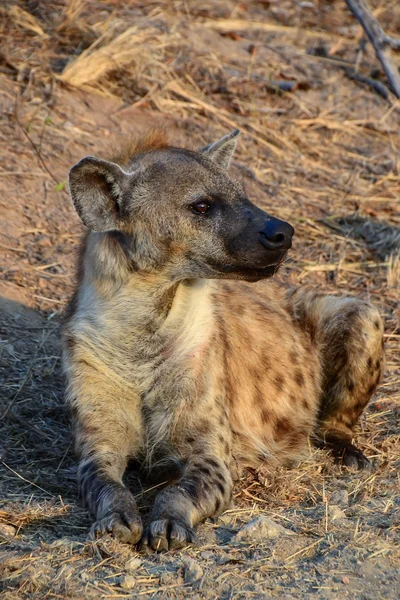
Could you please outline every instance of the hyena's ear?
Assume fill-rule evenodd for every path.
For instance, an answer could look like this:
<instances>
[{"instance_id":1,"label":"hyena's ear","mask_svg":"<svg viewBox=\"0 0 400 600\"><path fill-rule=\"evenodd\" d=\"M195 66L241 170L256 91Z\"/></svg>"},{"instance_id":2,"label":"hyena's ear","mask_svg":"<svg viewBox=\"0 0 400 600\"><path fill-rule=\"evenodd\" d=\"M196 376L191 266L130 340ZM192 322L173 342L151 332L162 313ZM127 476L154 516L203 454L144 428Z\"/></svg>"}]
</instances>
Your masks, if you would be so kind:
<instances>
[{"instance_id":1,"label":"hyena's ear","mask_svg":"<svg viewBox=\"0 0 400 600\"><path fill-rule=\"evenodd\" d=\"M237 138L240 134L240 130L236 129L233 132L225 136L216 142L212 143L201 150L201 152L205 154L214 162L224 169L227 170L236 147Z\"/></svg>"},{"instance_id":2,"label":"hyena's ear","mask_svg":"<svg viewBox=\"0 0 400 600\"><path fill-rule=\"evenodd\" d=\"M124 173L120 167L114 163L88 156L75 165L69 172L69 188L74 207L85 226L94 231L103 231L120 229L123 224L122 205L124 194L127 190L131 175Z\"/></svg>"}]
</instances>

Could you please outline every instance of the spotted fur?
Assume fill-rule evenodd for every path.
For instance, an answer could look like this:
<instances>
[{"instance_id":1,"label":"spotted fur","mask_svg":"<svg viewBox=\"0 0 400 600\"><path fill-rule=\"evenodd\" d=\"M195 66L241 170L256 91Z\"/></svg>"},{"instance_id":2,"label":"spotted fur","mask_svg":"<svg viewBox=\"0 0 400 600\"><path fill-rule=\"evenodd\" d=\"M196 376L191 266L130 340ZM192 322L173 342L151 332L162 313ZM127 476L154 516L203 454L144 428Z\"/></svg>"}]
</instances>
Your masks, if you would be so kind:
<instances>
[{"instance_id":1,"label":"spotted fur","mask_svg":"<svg viewBox=\"0 0 400 600\"><path fill-rule=\"evenodd\" d=\"M356 298L344 299L323 295L308 289L285 290L266 280L278 267L290 245L293 228L256 208L226 172L236 141L236 132L198 152L166 147L158 140L117 163L88 157L71 169L70 191L77 212L89 230L82 248L78 286L64 326L64 366L68 381L67 396L73 415L77 451L81 458L78 475L80 495L94 517L93 536L109 532L126 542L142 542L157 551L180 547L195 540L195 525L229 507L236 468L297 462L312 441L327 448L346 465L364 467L368 460L352 443L354 426L375 390L383 368L382 348L383 326L376 308ZM170 482L156 497L149 524L144 533L135 500L122 479L127 465L134 458L146 471Z\"/></svg>"}]
</instances>

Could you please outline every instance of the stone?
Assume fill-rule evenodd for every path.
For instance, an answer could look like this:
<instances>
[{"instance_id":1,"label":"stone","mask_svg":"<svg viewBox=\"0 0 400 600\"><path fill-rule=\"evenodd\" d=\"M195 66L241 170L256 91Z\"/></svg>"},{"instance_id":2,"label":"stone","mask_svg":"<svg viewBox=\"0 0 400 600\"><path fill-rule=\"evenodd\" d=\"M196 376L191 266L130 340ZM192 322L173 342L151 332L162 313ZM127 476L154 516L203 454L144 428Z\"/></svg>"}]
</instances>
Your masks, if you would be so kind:
<instances>
[{"instance_id":1,"label":"stone","mask_svg":"<svg viewBox=\"0 0 400 600\"><path fill-rule=\"evenodd\" d=\"M260 516L252 520L240 529L232 539L233 542L250 541L248 542L257 541L261 541L278 538L282 536L290 536L297 535L292 531L287 529L265 516Z\"/></svg>"},{"instance_id":2,"label":"stone","mask_svg":"<svg viewBox=\"0 0 400 600\"><path fill-rule=\"evenodd\" d=\"M193 583L201 579L203 575L203 570L201 566L192 558L189 557L183 560L184 566L184 583Z\"/></svg>"},{"instance_id":3,"label":"stone","mask_svg":"<svg viewBox=\"0 0 400 600\"><path fill-rule=\"evenodd\" d=\"M137 558L133 557L126 562L125 567L126 571L136 571L141 566L142 562L139 558Z\"/></svg>"},{"instance_id":4,"label":"stone","mask_svg":"<svg viewBox=\"0 0 400 600\"><path fill-rule=\"evenodd\" d=\"M16 529L14 526L3 523L0 523L0 535L7 537L14 537L16 534Z\"/></svg>"},{"instance_id":5,"label":"stone","mask_svg":"<svg viewBox=\"0 0 400 600\"><path fill-rule=\"evenodd\" d=\"M124 576L120 584L121 587L126 590L130 590L134 587L136 582L135 578L131 575L128 575Z\"/></svg>"},{"instance_id":6,"label":"stone","mask_svg":"<svg viewBox=\"0 0 400 600\"><path fill-rule=\"evenodd\" d=\"M346 519L346 515L340 507L336 505L328 505L328 515L331 521L334 521L340 519Z\"/></svg>"},{"instance_id":7,"label":"stone","mask_svg":"<svg viewBox=\"0 0 400 600\"><path fill-rule=\"evenodd\" d=\"M162 573L160 577L160 581L161 585L165 586L174 585L176 582L176 572L166 571Z\"/></svg>"},{"instance_id":8,"label":"stone","mask_svg":"<svg viewBox=\"0 0 400 600\"><path fill-rule=\"evenodd\" d=\"M349 499L347 490L343 489L339 489L339 490L334 491L330 496L329 500L330 504L335 505L344 506L348 506L349 504Z\"/></svg>"}]
</instances>

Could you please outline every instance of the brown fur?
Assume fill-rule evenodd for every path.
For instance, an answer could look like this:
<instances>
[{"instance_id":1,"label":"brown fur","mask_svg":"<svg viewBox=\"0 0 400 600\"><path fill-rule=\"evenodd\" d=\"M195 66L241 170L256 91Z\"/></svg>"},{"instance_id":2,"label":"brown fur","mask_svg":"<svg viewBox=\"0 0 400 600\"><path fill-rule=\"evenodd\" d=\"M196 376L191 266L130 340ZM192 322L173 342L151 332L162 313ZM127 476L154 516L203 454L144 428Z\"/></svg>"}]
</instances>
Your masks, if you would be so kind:
<instances>
[{"instance_id":1,"label":"brown fur","mask_svg":"<svg viewBox=\"0 0 400 600\"><path fill-rule=\"evenodd\" d=\"M82 458L79 469L79 493L96 519L93 534L110 532L125 541L138 542L143 530L135 502L122 480L128 460L135 458L150 472L177 480L158 493L142 542L157 550L179 547L195 540L195 525L229 506L235 467L296 462L308 447L308 440L327 446L337 459L350 466L363 467L369 461L352 444L353 428L375 389L382 371L382 322L375 308L361 300L322 296L311 289L285 290L262 279L272 274L276 260L282 259L289 244L290 230L249 203L240 187L225 174L234 145L235 133L200 153L156 148L147 157L139 153L125 173L115 165L87 158L71 171L71 193L80 218L93 229L86 238L78 287L64 330L64 363L68 381L67 398L73 410L77 450ZM205 196L211 201L210 216L192 215L192 203Z\"/></svg>"},{"instance_id":2,"label":"brown fur","mask_svg":"<svg viewBox=\"0 0 400 600\"><path fill-rule=\"evenodd\" d=\"M105 152L103 158L124 167L128 166L131 161L137 156L144 153L165 149L173 145L173 140L169 132L165 129L158 128L151 130L143 137L131 134L125 139Z\"/></svg>"}]
</instances>

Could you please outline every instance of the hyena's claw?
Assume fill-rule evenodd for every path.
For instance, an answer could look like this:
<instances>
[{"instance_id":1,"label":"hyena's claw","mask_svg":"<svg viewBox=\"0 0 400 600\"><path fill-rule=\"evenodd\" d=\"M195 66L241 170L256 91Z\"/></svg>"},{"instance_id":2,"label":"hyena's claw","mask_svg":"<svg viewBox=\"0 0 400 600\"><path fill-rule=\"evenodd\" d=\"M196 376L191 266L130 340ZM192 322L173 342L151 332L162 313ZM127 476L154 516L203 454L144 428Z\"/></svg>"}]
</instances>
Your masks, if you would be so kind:
<instances>
[{"instance_id":1,"label":"hyena's claw","mask_svg":"<svg viewBox=\"0 0 400 600\"><path fill-rule=\"evenodd\" d=\"M192 527L181 521L173 519L162 519L153 521L145 528L145 532L140 543L140 547L147 547L155 552L159 552L182 548L188 545L197 543L197 537Z\"/></svg>"},{"instance_id":2,"label":"hyena's claw","mask_svg":"<svg viewBox=\"0 0 400 600\"><path fill-rule=\"evenodd\" d=\"M89 535L90 539L94 540L102 536L109 534L124 543L136 544L140 539L142 535L143 529L142 523L140 517L115 512L95 522L91 528Z\"/></svg>"},{"instance_id":3,"label":"hyena's claw","mask_svg":"<svg viewBox=\"0 0 400 600\"><path fill-rule=\"evenodd\" d=\"M336 462L343 466L356 470L364 470L362 469L370 470L372 467L371 463L364 453L353 445L346 447L341 456L337 456Z\"/></svg>"}]
</instances>

